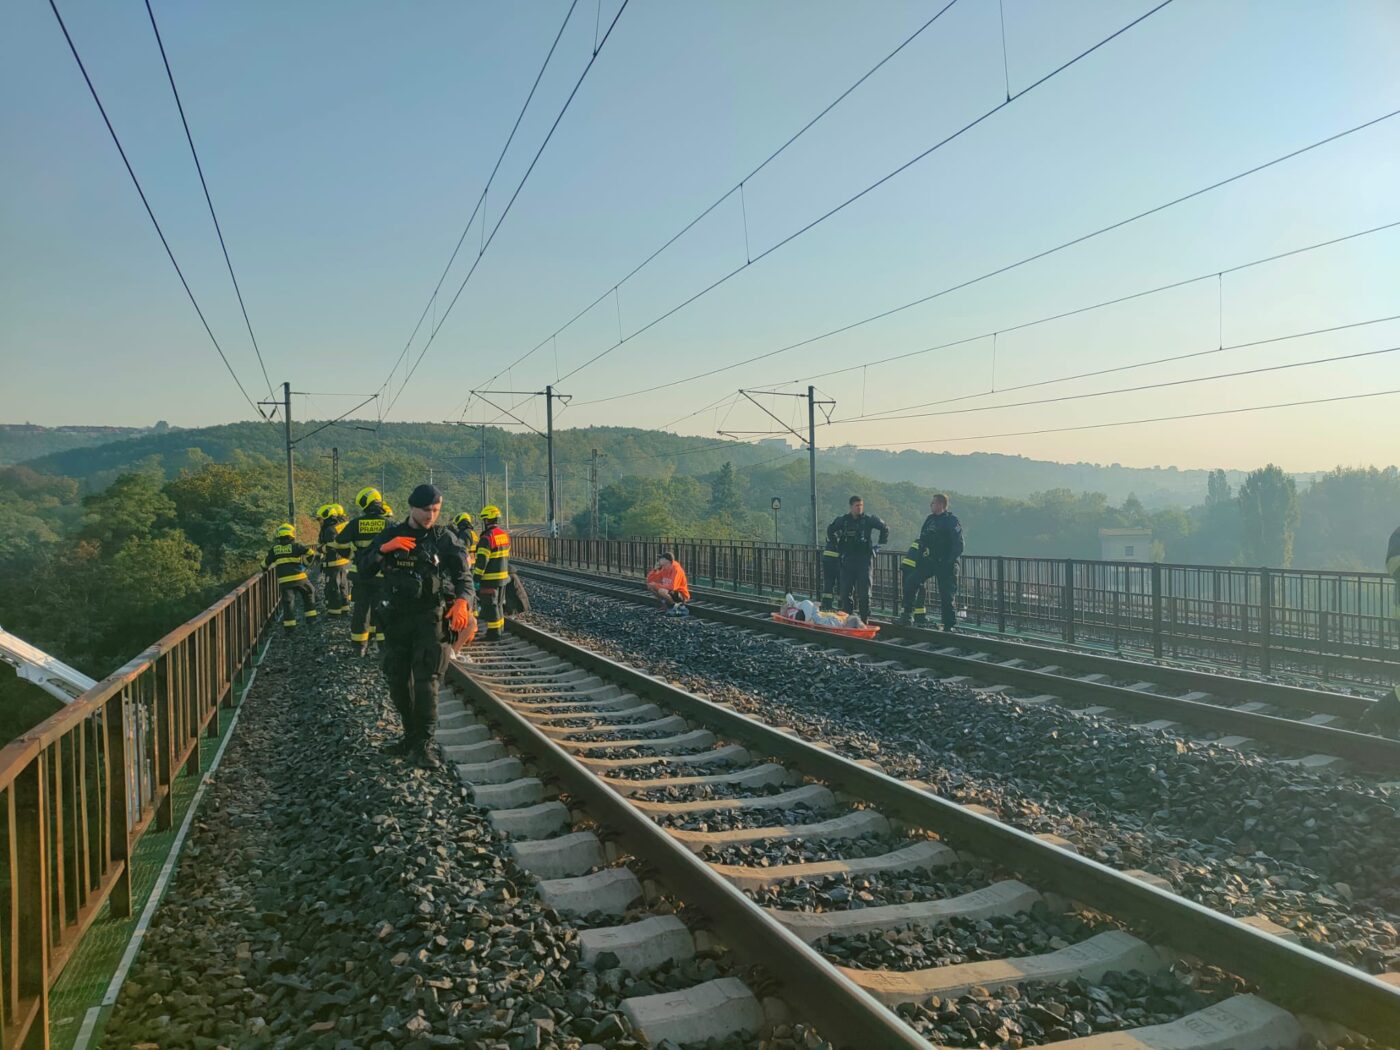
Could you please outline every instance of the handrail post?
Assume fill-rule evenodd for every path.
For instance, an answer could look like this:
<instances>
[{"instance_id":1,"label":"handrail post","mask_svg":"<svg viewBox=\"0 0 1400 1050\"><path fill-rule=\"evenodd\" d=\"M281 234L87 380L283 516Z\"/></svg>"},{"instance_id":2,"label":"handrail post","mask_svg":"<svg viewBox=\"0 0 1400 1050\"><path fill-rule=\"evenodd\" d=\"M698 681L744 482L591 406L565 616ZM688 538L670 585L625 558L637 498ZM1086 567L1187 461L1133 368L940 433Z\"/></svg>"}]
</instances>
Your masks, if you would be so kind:
<instances>
[{"instance_id":1,"label":"handrail post","mask_svg":"<svg viewBox=\"0 0 1400 1050\"><path fill-rule=\"evenodd\" d=\"M1065 642L1073 644L1075 641L1075 610L1074 559L1068 557L1064 562L1064 580L1062 601L1064 609L1064 626L1063 635Z\"/></svg>"},{"instance_id":2,"label":"handrail post","mask_svg":"<svg viewBox=\"0 0 1400 1050\"><path fill-rule=\"evenodd\" d=\"M110 862L122 868L109 897L109 906L114 917L128 917L132 910L132 889L130 865L130 822L131 758L127 735L127 723L136 713L128 713L129 699L127 690L123 689L104 706L103 715L107 737L108 809Z\"/></svg>"},{"instance_id":3,"label":"handrail post","mask_svg":"<svg viewBox=\"0 0 1400 1050\"><path fill-rule=\"evenodd\" d=\"M1260 568L1260 611L1259 616L1260 638L1260 671L1265 674L1271 673L1271 650L1273 587L1273 576L1269 568Z\"/></svg>"},{"instance_id":4,"label":"handrail post","mask_svg":"<svg viewBox=\"0 0 1400 1050\"><path fill-rule=\"evenodd\" d=\"M11 916L15 938L15 965L16 1013L21 1003L37 998L40 1007L25 1046L47 1046L49 1023L48 971L50 958L48 879L48 846L45 821L48 805L46 793L48 755L42 754L16 775L8 795L8 823L11 830L11 862L15 879L12 900L17 906Z\"/></svg>"},{"instance_id":5,"label":"handrail post","mask_svg":"<svg viewBox=\"0 0 1400 1050\"><path fill-rule=\"evenodd\" d=\"M1160 659L1163 655L1162 615L1163 611L1162 600L1162 582L1161 563L1153 562L1150 569L1152 644L1154 657Z\"/></svg>"},{"instance_id":6,"label":"handrail post","mask_svg":"<svg viewBox=\"0 0 1400 1050\"><path fill-rule=\"evenodd\" d=\"M996 562L996 576L997 592L996 596L998 627L999 633L1006 633L1007 605L1005 570L1005 558L997 555Z\"/></svg>"}]
</instances>

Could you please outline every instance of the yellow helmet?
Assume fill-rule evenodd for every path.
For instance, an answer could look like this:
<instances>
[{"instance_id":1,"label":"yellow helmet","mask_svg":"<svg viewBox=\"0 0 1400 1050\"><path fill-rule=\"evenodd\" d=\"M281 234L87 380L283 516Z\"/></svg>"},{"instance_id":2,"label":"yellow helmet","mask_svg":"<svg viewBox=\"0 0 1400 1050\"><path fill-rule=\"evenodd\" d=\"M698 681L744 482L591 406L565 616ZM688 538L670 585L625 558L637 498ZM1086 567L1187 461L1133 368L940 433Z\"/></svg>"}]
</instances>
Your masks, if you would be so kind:
<instances>
[{"instance_id":1,"label":"yellow helmet","mask_svg":"<svg viewBox=\"0 0 1400 1050\"><path fill-rule=\"evenodd\" d=\"M328 516L345 515L345 510L342 504L334 503L330 505Z\"/></svg>"},{"instance_id":2,"label":"yellow helmet","mask_svg":"<svg viewBox=\"0 0 1400 1050\"><path fill-rule=\"evenodd\" d=\"M381 501L381 505L387 517L388 516L392 516L394 512L392 507L386 502Z\"/></svg>"},{"instance_id":3,"label":"yellow helmet","mask_svg":"<svg viewBox=\"0 0 1400 1050\"><path fill-rule=\"evenodd\" d=\"M452 523L455 526L459 526L465 523L469 525L474 524L474 520L472 516L469 512L462 512L455 516Z\"/></svg>"},{"instance_id":4,"label":"yellow helmet","mask_svg":"<svg viewBox=\"0 0 1400 1050\"><path fill-rule=\"evenodd\" d=\"M495 505L488 505L482 509L480 516L483 520L495 520L501 517L500 509Z\"/></svg>"},{"instance_id":5,"label":"yellow helmet","mask_svg":"<svg viewBox=\"0 0 1400 1050\"><path fill-rule=\"evenodd\" d=\"M367 487L360 490L356 497L356 504L362 510L366 508L373 502L382 502L383 498L381 494L377 489L371 487Z\"/></svg>"},{"instance_id":6,"label":"yellow helmet","mask_svg":"<svg viewBox=\"0 0 1400 1050\"><path fill-rule=\"evenodd\" d=\"M317 507L315 513L315 517L323 520L330 516L333 504L326 503Z\"/></svg>"},{"instance_id":7,"label":"yellow helmet","mask_svg":"<svg viewBox=\"0 0 1400 1050\"><path fill-rule=\"evenodd\" d=\"M296 533L295 527L289 523L283 523L277 527L275 535L280 538L283 537L294 537Z\"/></svg>"}]
</instances>

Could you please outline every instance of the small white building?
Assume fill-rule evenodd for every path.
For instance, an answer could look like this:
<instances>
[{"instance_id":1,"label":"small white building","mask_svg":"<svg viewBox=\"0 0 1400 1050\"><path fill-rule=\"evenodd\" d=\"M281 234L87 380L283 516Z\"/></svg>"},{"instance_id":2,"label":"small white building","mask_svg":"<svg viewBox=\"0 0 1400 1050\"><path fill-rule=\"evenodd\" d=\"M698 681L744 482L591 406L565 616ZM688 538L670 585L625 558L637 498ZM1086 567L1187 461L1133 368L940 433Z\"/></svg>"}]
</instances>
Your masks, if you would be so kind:
<instances>
[{"instance_id":1,"label":"small white building","mask_svg":"<svg viewBox=\"0 0 1400 1050\"><path fill-rule=\"evenodd\" d=\"M1153 533L1151 528L1100 528L1099 533L1101 548L1101 559L1107 561L1148 562L1152 560Z\"/></svg>"}]
</instances>

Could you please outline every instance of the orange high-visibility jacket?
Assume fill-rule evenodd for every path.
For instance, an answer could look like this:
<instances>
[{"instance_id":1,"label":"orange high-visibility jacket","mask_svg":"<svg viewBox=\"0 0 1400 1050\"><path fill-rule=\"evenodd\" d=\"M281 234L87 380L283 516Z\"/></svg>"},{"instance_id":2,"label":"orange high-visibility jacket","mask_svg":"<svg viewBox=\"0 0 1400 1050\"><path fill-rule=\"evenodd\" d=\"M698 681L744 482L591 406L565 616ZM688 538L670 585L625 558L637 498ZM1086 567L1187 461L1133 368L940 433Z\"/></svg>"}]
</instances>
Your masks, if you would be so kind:
<instances>
[{"instance_id":1,"label":"orange high-visibility jacket","mask_svg":"<svg viewBox=\"0 0 1400 1050\"><path fill-rule=\"evenodd\" d=\"M673 596L682 601L688 601L690 597L685 571L678 561L673 560L664 568L651 570L647 576L647 583L655 584L670 592Z\"/></svg>"}]
</instances>

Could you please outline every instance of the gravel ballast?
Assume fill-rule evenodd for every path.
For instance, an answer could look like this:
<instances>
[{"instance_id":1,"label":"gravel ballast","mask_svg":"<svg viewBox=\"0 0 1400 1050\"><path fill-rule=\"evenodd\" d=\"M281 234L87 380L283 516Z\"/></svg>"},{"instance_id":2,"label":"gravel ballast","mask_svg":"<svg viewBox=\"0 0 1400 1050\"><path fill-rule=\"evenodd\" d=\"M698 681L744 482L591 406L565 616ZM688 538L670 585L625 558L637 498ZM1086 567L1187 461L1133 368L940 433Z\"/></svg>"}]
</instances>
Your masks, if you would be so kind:
<instances>
[{"instance_id":1,"label":"gravel ballast","mask_svg":"<svg viewBox=\"0 0 1400 1050\"><path fill-rule=\"evenodd\" d=\"M793 644L775 636L742 633L699 617L680 619L656 616L637 606L537 581L532 589L537 624L767 722L790 725L808 739L822 739L850 758L877 760L892 776L925 780L948 799L990 806L1002 819L1029 832L1058 834L1070 839L1084 855L1122 869L1143 868L1166 878L1186 897L1236 916L1261 914L1297 932L1304 944L1374 973L1400 969L1400 799L1361 778L1316 772L1103 719L1081 716L1053 705L1035 706Z\"/></svg>"}]
</instances>

